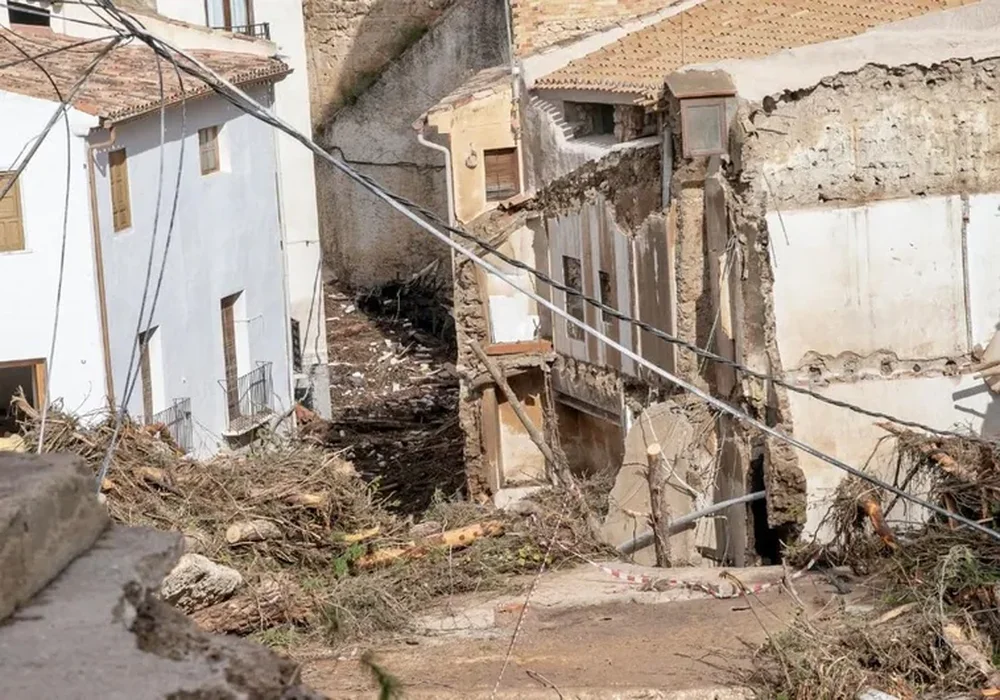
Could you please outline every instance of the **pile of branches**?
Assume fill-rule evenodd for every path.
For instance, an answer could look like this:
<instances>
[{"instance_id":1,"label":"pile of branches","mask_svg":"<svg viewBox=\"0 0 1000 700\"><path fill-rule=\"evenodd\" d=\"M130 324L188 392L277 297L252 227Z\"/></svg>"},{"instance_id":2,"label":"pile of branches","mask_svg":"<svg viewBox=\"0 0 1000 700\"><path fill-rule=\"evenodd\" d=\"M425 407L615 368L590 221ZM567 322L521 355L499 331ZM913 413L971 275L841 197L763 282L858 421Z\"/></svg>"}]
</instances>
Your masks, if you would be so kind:
<instances>
[{"instance_id":1,"label":"pile of branches","mask_svg":"<svg viewBox=\"0 0 1000 700\"><path fill-rule=\"evenodd\" d=\"M1000 697L1000 674L995 663L1000 652L1000 541L970 529L943 515L900 524L885 519L882 512L895 512L895 497L853 478L841 484L828 517L838 533L834 544L822 548L827 563L846 565L864 576L865 606L829 605L818 613L808 614L804 608L786 631L776 635L755 655L753 669L745 679L764 698L858 698L875 689L896 698L947 698L951 700ZM1000 461L996 447L973 438L934 438L884 425L896 440L898 486L913 491L919 483L921 495L955 514L995 527L1000 504ZM803 547L788 554L799 565L817 555L816 547Z\"/></svg>"},{"instance_id":2,"label":"pile of branches","mask_svg":"<svg viewBox=\"0 0 1000 700\"><path fill-rule=\"evenodd\" d=\"M274 441L243 454L226 453L202 462L183 455L164 430L125 422L102 490L115 521L182 532L188 549L239 571L246 588L232 600L193 613L195 620L212 631L256 635L264 641L286 642L293 634L341 645L373 634L405 630L441 596L521 585L511 575L536 571L543 562L552 567L604 551L584 523L578 500L563 492L545 492L519 514L499 512L489 507L437 498L421 516L402 516L381 496L378 482L366 482L339 453L306 440ZM77 453L97 472L109 446L113 424L92 415L86 423L58 411L51 411L45 428L45 450ZM28 450L36 449L40 422L33 412L21 424Z\"/></svg>"}]
</instances>

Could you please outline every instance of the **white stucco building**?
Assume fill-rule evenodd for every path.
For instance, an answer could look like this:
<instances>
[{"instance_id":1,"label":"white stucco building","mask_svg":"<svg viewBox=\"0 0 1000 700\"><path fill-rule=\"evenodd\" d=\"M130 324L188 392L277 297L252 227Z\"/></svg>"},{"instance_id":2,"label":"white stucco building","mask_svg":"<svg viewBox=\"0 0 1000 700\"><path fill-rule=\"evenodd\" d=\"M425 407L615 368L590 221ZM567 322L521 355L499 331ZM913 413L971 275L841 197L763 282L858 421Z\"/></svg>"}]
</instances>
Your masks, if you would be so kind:
<instances>
[{"instance_id":1,"label":"white stucco building","mask_svg":"<svg viewBox=\"0 0 1000 700\"><path fill-rule=\"evenodd\" d=\"M156 62L150 49L133 44L108 53L68 109L70 135L57 123L0 204L0 279L15 298L6 308L0 342L0 418L19 385L37 407L46 392L72 412L84 414L125 403L134 419L166 422L180 442L197 454L209 454L291 404L291 354L279 206L276 145L270 128L196 85L185 83L189 99L181 106L178 86L170 71L164 72L167 107L162 151ZM41 70L26 61L0 70L0 109L6 126L0 139L0 170L9 171L19 163L57 107L56 93ZM268 57L199 50L198 58L264 103L272 103L275 84L288 74L288 65ZM101 42L55 53L40 60L64 95L105 44ZM34 54L60 49L78 40L44 31L24 33L0 29L6 38ZM62 302L54 355L50 354L63 228L63 206L67 177L69 186ZM9 42L2 42L0 60L9 65L22 56ZM156 224L151 273L147 272ZM176 191L176 217L169 230ZM144 289L148 292L140 327ZM159 286L155 312L149 313Z\"/></svg>"},{"instance_id":2,"label":"white stucco building","mask_svg":"<svg viewBox=\"0 0 1000 700\"><path fill-rule=\"evenodd\" d=\"M134 14L150 32L183 49L204 49L280 58L292 71L274 87L272 111L304 134L312 131L304 22L300 0L120 0L115 5ZM323 415L330 415L329 374L314 161L311 153L288 136L276 132L267 138L275 139L280 222L285 260L290 323L288 331L293 349L295 395ZM108 30L100 26L101 11L76 3L54 3L47 0L27 0L10 6L48 14L48 18L27 11L19 14L0 8L0 23L9 26L10 20L46 23L56 33L85 38L108 35Z\"/></svg>"}]
</instances>

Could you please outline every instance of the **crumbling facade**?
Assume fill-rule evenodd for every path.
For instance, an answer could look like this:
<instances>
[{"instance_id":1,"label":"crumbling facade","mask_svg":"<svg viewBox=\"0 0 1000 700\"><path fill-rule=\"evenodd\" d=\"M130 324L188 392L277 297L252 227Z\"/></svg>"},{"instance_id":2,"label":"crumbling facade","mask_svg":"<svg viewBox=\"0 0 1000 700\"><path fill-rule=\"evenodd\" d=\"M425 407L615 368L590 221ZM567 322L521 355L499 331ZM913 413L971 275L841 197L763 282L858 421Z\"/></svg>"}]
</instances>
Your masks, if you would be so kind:
<instances>
[{"instance_id":1,"label":"crumbling facade","mask_svg":"<svg viewBox=\"0 0 1000 700\"><path fill-rule=\"evenodd\" d=\"M944 3L896 2L885 17L918 17L859 36L762 58L759 47L728 36L731 62L665 72L654 106L656 136L634 140L549 182L476 220L471 229L499 252L542 273L536 277L487 253L504 275L483 272L464 259L456 258L456 304L470 488L491 495L557 478L563 464L578 474L606 471L618 475L604 534L619 546L646 529L650 498L629 500L643 490L644 448L652 442L670 443L677 470L671 517L694 512L709 502L764 491L765 501L730 508L710 527L700 526L677 542L678 562L777 560L781 544L803 533L829 536L821 521L844 472L737 421L693 406L667 382L511 287L527 288L650 362L689 381L758 420L846 462L892 480L890 455L881 449L879 420L823 397L944 429L964 425L985 436L997 432L991 391L971 374L978 362L1000 359L1000 279L986 267L994 254L989 222L1000 208L993 170L995 109L981 98L996 91L996 41L988 33L1000 20L997 2L953 3L948 13L920 19ZM547 277L676 338L670 343L545 283ZM863 32L879 21L852 6L831 10L844 20L827 39ZM966 44L974 59L953 60L955 27L975 29ZM779 384L681 347L683 342L709 351ZM587 64L570 64L565 79L587 81ZM784 89L780 67L803 69ZM537 442L532 427L546 437L551 456ZM611 69L599 57L592 60L598 75ZM784 388L782 383L818 393L819 398ZM881 48L895 68L874 60ZM533 110L521 109L522 126ZM608 61L623 52L607 49Z\"/></svg>"}]
</instances>

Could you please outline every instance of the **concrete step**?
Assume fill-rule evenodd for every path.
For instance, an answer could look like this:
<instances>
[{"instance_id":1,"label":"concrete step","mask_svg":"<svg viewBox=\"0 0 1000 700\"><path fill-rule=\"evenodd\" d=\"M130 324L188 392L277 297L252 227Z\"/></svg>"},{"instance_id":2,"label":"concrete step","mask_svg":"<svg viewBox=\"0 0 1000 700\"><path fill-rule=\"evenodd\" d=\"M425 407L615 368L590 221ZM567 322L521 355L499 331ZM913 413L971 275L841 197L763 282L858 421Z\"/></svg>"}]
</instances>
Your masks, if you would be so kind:
<instances>
[{"instance_id":1,"label":"concrete step","mask_svg":"<svg viewBox=\"0 0 1000 700\"><path fill-rule=\"evenodd\" d=\"M95 490L94 476L79 457L65 455L34 455L0 452L0 582L0 620L4 619L46 586L78 556L90 549L110 522L106 507L99 502Z\"/></svg>"}]
</instances>

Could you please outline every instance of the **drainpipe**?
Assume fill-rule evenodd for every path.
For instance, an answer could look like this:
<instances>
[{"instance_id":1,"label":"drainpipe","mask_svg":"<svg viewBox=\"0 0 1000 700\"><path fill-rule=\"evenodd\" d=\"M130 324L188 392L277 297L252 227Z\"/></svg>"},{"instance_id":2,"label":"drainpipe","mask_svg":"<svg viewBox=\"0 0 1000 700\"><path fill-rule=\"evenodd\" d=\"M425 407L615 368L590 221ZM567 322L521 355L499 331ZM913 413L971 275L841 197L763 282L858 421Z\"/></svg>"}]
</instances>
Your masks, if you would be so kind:
<instances>
[{"instance_id":1,"label":"drainpipe","mask_svg":"<svg viewBox=\"0 0 1000 700\"><path fill-rule=\"evenodd\" d=\"M449 148L429 141L424 135L423 128L426 124L426 121L417 132L417 139L420 144L424 146L440 152L445 155L445 167L447 198L448 217L449 225L454 227L456 222L455 212L454 191L454 186L452 176L452 162L451 153Z\"/></svg>"},{"instance_id":2,"label":"drainpipe","mask_svg":"<svg viewBox=\"0 0 1000 700\"><path fill-rule=\"evenodd\" d=\"M109 408L114 411L116 407L110 345L109 328L101 237L96 182L96 167L95 154L98 149L111 147L116 141L116 133L115 126L107 127L108 139L102 142L87 142L87 153L88 182L91 216L96 280L106 380L106 391Z\"/></svg>"}]
</instances>

